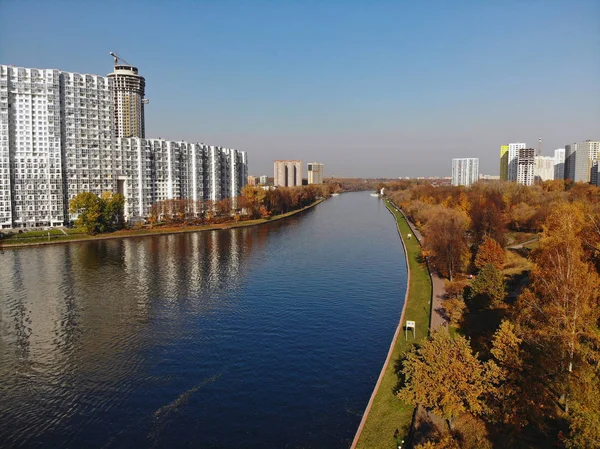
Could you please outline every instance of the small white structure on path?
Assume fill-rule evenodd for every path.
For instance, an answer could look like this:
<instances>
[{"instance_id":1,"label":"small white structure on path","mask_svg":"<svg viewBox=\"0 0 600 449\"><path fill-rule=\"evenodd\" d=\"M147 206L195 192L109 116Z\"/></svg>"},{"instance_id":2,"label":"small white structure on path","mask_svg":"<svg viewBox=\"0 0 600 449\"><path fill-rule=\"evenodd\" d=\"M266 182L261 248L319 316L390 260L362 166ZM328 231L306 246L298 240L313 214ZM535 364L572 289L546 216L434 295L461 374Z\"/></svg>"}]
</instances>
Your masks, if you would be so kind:
<instances>
[{"instance_id":1,"label":"small white structure on path","mask_svg":"<svg viewBox=\"0 0 600 449\"><path fill-rule=\"evenodd\" d=\"M415 321L408 321L407 319L405 326L405 340L407 340L407 334L409 329L411 329L413 333L413 339L415 339Z\"/></svg>"}]
</instances>

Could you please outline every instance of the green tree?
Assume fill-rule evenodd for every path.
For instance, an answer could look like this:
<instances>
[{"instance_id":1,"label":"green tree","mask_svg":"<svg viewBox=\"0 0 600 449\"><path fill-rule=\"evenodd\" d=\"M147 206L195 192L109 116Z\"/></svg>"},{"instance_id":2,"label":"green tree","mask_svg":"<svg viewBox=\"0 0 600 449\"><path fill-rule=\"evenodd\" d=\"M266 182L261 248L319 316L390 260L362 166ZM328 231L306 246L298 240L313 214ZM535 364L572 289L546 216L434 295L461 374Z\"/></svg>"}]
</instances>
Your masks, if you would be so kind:
<instances>
[{"instance_id":1,"label":"green tree","mask_svg":"<svg viewBox=\"0 0 600 449\"><path fill-rule=\"evenodd\" d=\"M98 196L90 192L82 192L70 201L70 212L77 215L76 224L84 229L89 234L93 234L100 232L100 228L102 221L102 201Z\"/></svg>"},{"instance_id":2,"label":"green tree","mask_svg":"<svg viewBox=\"0 0 600 449\"><path fill-rule=\"evenodd\" d=\"M124 220L124 212L125 198L122 194L116 193L104 192L101 197L102 217L102 223L101 232L111 231L122 227Z\"/></svg>"},{"instance_id":3,"label":"green tree","mask_svg":"<svg viewBox=\"0 0 600 449\"><path fill-rule=\"evenodd\" d=\"M468 411L474 414L482 414L486 408L482 398L493 390L495 382L499 374L497 366L492 362L482 363L473 352L467 339L459 335L453 339L444 328L433 332L420 347L413 347L407 354L403 364L402 374L404 378L404 384L398 394L399 398L413 405L420 404L437 415L447 420L449 427L453 429L453 420L461 414Z\"/></svg>"},{"instance_id":4,"label":"green tree","mask_svg":"<svg viewBox=\"0 0 600 449\"><path fill-rule=\"evenodd\" d=\"M123 223L124 195L118 194L104 193L101 198L90 192L82 192L70 201L70 212L77 215L76 224L84 229L89 234L93 234L105 232L113 230L119 227Z\"/></svg>"},{"instance_id":5,"label":"green tree","mask_svg":"<svg viewBox=\"0 0 600 449\"><path fill-rule=\"evenodd\" d=\"M471 288L473 293L477 295L481 294L486 296L491 299L492 304L496 305L500 304L506 295L506 290L503 272L490 263L483 267L472 284Z\"/></svg>"}]
</instances>

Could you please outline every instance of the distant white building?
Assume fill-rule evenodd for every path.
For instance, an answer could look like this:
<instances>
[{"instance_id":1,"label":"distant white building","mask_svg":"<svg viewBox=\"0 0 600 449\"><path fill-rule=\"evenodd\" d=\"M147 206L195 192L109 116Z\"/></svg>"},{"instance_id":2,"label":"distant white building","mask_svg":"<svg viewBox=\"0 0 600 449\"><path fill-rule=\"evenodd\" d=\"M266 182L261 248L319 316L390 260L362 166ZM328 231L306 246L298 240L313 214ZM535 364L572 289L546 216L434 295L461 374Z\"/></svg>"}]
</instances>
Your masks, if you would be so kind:
<instances>
[{"instance_id":1,"label":"distant white building","mask_svg":"<svg viewBox=\"0 0 600 449\"><path fill-rule=\"evenodd\" d=\"M266 175L261 175L259 179L259 184L262 185L267 185L268 183L268 176Z\"/></svg>"},{"instance_id":2,"label":"distant white building","mask_svg":"<svg viewBox=\"0 0 600 449\"><path fill-rule=\"evenodd\" d=\"M556 149L554 153L554 180L562 179L560 180L565 179L565 149L564 148L560 149Z\"/></svg>"},{"instance_id":3,"label":"distant white building","mask_svg":"<svg viewBox=\"0 0 600 449\"><path fill-rule=\"evenodd\" d=\"M534 182L540 182L554 179L555 165L555 158L548 156L534 156Z\"/></svg>"},{"instance_id":4,"label":"distant white building","mask_svg":"<svg viewBox=\"0 0 600 449\"><path fill-rule=\"evenodd\" d=\"M278 160L274 162L274 185L278 187L287 187L302 186L302 162L299 160Z\"/></svg>"},{"instance_id":5,"label":"distant white building","mask_svg":"<svg viewBox=\"0 0 600 449\"><path fill-rule=\"evenodd\" d=\"M452 161L452 186L470 186L479 179L479 158L454 158Z\"/></svg>"},{"instance_id":6,"label":"distant white building","mask_svg":"<svg viewBox=\"0 0 600 449\"><path fill-rule=\"evenodd\" d=\"M509 143L508 148L508 159L507 163L508 167L508 181L517 181L518 169L518 150L526 148L526 143Z\"/></svg>"},{"instance_id":7,"label":"distant white building","mask_svg":"<svg viewBox=\"0 0 600 449\"><path fill-rule=\"evenodd\" d=\"M312 162L307 164L308 172L308 184L323 184L323 163Z\"/></svg>"}]
</instances>

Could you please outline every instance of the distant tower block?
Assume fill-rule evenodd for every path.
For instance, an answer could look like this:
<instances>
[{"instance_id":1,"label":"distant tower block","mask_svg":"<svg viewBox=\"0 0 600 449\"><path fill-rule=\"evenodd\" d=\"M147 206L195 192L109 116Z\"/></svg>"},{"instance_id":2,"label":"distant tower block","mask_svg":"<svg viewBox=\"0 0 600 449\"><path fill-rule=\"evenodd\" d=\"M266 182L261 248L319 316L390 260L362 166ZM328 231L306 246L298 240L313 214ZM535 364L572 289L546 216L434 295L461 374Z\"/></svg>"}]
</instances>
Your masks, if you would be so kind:
<instances>
[{"instance_id":1,"label":"distant tower block","mask_svg":"<svg viewBox=\"0 0 600 449\"><path fill-rule=\"evenodd\" d=\"M323 164L316 162L312 162L307 164L308 172L308 184L323 184Z\"/></svg>"},{"instance_id":2,"label":"distant tower block","mask_svg":"<svg viewBox=\"0 0 600 449\"><path fill-rule=\"evenodd\" d=\"M114 58L114 71L106 76L113 81L113 91L115 122L115 137L136 137L145 138L145 129L144 106L149 101L144 98L145 92L145 79L138 74L138 69L130 64L115 53L110 53Z\"/></svg>"}]
</instances>

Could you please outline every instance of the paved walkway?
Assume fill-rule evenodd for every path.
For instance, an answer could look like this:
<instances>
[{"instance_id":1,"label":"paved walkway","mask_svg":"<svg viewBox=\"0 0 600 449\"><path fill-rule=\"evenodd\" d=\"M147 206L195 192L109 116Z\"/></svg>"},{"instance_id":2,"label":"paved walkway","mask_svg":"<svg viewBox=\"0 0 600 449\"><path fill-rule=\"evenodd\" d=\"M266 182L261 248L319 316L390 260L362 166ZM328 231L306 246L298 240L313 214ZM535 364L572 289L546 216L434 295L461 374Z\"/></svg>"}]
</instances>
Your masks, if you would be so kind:
<instances>
[{"instance_id":1,"label":"paved walkway","mask_svg":"<svg viewBox=\"0 0 600 449\"><path fill-rule=\"evenodd\" d=\"M512 246L507 246L506 249L522 249L525 245L539 241L540 237L541 236L536 236L535 238L528 240L518 244L510 245Z\"/></svg>"},{"instance_id":2,"label":"paved walkway","mask_svg":"<svg viewBox=\"0 0 600 449\"><path fill-rule=\"evenodd\" d=\"M433 309L431 319L430 330L433 330L440 326L447 328L448 323L443 314L441 307L445 292L445 287L444 280L438 273L433 271L431 267L429 267L432 283ZM413 233L422 245L424 241L424 238L421 233L400 208L400 212L403 214Z\"/></svg>"}]
</instances>

